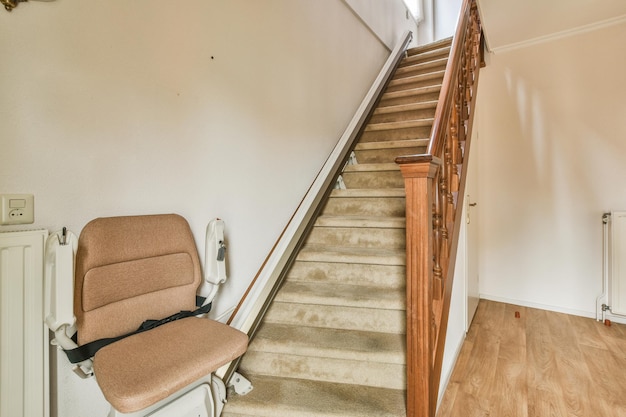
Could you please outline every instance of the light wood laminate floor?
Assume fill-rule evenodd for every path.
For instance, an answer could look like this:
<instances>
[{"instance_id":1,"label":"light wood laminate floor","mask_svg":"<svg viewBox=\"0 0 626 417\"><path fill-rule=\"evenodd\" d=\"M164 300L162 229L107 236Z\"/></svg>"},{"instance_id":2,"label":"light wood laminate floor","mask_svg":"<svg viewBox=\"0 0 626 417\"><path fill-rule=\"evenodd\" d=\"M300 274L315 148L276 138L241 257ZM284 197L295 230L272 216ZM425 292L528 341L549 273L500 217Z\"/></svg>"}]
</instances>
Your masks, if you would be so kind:
<instances>
[{"instance_id":1,"label":"light wood laminate floor","mask_svg":"<svg viewBox=\"0 0 626 417\"><path fill-rule=\"evenodd\" d=\"M610 327L591 319L489 301L481 300L474 320L470 328L440 407L437 417L626 417L626 325L614 324ZM514 317L518 311L520 318Z\"/></svg>"}]
</instances>

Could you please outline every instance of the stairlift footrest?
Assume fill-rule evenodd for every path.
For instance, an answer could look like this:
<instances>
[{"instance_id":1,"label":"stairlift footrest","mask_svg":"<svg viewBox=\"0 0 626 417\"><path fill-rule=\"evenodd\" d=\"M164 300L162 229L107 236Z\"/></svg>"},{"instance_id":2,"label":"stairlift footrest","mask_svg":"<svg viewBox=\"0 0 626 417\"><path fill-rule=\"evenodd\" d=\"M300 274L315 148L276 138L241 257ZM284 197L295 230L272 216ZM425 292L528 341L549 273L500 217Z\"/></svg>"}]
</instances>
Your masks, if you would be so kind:
<instances>
[{"instance_id":1,"label":"stairlift footrest","mask_svg":"<svg viewBox=\"0 0 626 417\"><path fill-rule=\"evenodd\" d=\"M245 395L254 389L251 382L244 377L240 373L235 372L230 379L228 385L230 387L232 386L235 391L238 395Z\"/></svg>"}]
</instances>

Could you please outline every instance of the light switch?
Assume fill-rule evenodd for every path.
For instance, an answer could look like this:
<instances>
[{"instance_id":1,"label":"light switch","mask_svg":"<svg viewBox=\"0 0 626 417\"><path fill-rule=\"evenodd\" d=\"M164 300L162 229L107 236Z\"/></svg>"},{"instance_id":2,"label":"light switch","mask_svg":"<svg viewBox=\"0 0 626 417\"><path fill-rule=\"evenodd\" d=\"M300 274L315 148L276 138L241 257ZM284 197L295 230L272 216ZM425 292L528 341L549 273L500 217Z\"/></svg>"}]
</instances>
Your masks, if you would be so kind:
<instances>
[{"instance_id":1,"label":"light switch","mask_svg":"<svg viewBox=\"0 0 626 417\"><path fill-rule=\"evenodd\" d=\"M9 207L10 209L19 208L25 208L26 206L26 200L24 199L10 199L9 202Z\"/></svg>"},{"instance_id":2,"label":"light switch","mask_svg":"<svg viewBox=\"0 0 626 417\"><path fill-rule=\"evenodd\" d=\"M34 223L34 195L30 194L1 194L0 199L1 212L0 221L0 225L29 224Z\"/></svg>"}]
</instances>

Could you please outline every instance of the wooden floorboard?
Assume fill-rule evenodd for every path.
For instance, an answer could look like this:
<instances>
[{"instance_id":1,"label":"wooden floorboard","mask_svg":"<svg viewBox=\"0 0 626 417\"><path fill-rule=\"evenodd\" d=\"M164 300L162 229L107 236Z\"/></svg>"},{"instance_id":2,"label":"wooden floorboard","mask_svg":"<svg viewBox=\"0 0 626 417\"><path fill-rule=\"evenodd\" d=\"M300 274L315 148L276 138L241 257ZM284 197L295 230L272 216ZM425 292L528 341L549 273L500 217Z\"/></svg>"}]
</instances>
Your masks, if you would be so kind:
<instances>
[{"instance_id":1,"label":"wooden floorboard","mask_svg":"<svg viewBox=\"0 0 626 417\"><path fill-rule=\"evenodd\" d=\"M616 324L606 326L591 319L489 301L481 300L474 320L467 335L436 417L626 417L626 325Z\"/></svg>"}]
</instances>

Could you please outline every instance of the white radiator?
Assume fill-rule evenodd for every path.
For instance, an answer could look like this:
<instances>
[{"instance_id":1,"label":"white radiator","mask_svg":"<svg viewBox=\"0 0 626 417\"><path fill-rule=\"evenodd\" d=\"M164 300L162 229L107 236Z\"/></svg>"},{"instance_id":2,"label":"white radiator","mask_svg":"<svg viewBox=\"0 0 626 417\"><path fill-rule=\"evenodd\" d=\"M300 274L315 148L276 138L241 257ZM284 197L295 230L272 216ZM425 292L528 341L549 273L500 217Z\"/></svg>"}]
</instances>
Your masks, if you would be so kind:
<instances>
[{"instance_id":1,"label":"white radiator","mask_svg":"<svg viewBox=\"0 0 626 417\"><path fill-rule=\"evenodd\" d=\"M6 232L0 233L0 417L49 417L48 331L43 322L43 271L44 245L48 232L44 230Z\"/></svg>"},{"instance_id":2,"label":"white radiator","mask_svg":"<svg viewBox=\"0 0 626 417\"><path fill-rule=\"evenodd\" d=\"M626 316L626 212L612 212L610 221L609 280L609 304L611 313Z\"/></svg>"}]
</instances>

